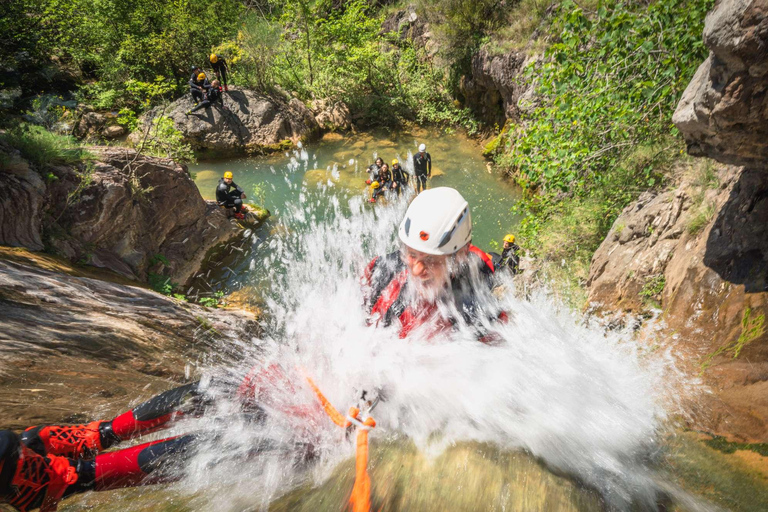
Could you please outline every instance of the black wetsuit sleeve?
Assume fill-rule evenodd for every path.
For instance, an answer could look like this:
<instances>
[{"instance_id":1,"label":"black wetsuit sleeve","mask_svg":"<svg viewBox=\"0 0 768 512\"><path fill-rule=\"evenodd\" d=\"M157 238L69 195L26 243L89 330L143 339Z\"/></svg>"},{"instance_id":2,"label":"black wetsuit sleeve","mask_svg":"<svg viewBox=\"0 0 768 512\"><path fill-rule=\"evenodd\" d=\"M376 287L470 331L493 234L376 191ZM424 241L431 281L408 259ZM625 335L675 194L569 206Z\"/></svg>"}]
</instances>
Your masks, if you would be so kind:
<instances>
[{"instance_id":1,"label":"black wetsuit sleeve","mask_svg":"<svg viewBox=\"0 0 768 512\"><path fill-rule=\"evenodd\" d=\"M15 474L20 452L20 440L17 434L9 430L2 430L0 433L0 503L6 502L15 497L15 492L11 486L12 481Z\"/></svg>"},{"instance_id":2,"label":"black wetsuit sleeve","mask_svg":"<svg viewBox=\"0 0 768 512\"><path fill-rule=\"evenodd\" d=\"M427 174L430 175L431 175L432 168L431 155L428 153L426 153L427 165Z\"/></svg>"},{"instance_id":3,"label":"black wetsuit sleeve","mask_svg":"<svg viewBox=\"0 0 768 512\"><path fill-rule=\"evenodd\" d=\"M228 200L228 187L224 182L218 184L216 191L216 200L219 205L225 205Z\"/></svg>"},{"instance_id":4,"label":"black wetsuit sleeve","mask_svg":"<svg viewBox=\"0 0 768 512\"><path fill-rule=\"evenodd\" d=\"M244 194L244 190L239 186L236 183L232 182L232 185L236 190L239 194Z\"/></svg>"}]
</instances>

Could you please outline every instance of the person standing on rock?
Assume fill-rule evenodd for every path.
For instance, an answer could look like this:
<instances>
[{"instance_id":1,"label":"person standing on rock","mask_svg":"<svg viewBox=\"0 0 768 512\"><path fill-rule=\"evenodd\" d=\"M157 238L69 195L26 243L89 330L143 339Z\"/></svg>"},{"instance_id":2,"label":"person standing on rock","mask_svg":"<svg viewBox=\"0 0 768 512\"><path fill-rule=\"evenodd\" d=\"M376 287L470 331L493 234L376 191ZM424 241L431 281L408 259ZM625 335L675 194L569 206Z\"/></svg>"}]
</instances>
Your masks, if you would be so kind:
<instances>
[{"instance_id":1,"label":"person standing on rock","mask_svg":"<svg viewBox=\"0 0 768 512\"><path fill-rule=\"evenodd\" d=\"M242 212L243 206L243 201L246 197L245 191L233 181L233 172L227 171L220 180L216 189L216 199L219 206L229 209L233 207L235 211L234 216L242 221L245 218Z\"/></svg>"},{"instance_id":2,"label":"person standing on rock","mask_svg":"<svg viewBox=\"0 0 768 512\"><path fill-rule=\"evenodd\" d=\"M503 248L497 268L508 268L514 274L519 274L519 267L520 257L519 253L521 249L515 242L515 236L511 234L507 234L504 238Z\"/></svg>"},{"instance_id":3,"label":"person standing on rock","mask_svg":"<svg viewBox=\"0 0 768 512\"><path fill-rule=\"evenodd\" d=\"M416 179L416 188L417 194L426 189L427 178L431 177L432 165L430 154L426 152L426 147L424 143L419 146L419 152L413 156L414 171Z\"/></svg>"},{"instance_id":4,"label":"person standing on rock","mask_svg":"<svg viewBox=\"0 0 768 512\"><path fill-rule=\"evenodd\" d=\"M223 84L224 91L228 91L227 79L228 71L229 71L227 63L225 59L217 54L211 53L209 59L217 79L221 80Z\"/></svg>"},{"instance_id":5,"label":"person standing on rock","mask_svg":"<svg viewBox=\"0 0 768 512\"><path fill-rule=\"evenodd\" d=\"M392 162L392 170L391 168L393 182L392 184L392 188L397 191L397 195L401 195L403 188L407 186L409 179L409 175L400 165L398 159L393 159Z\"/></svg>"},{"instance_id":6,"label":"person standing on rock","mask_svg":"<svg viewBox=\"0 0 768 512\"><path fill-rule=\"evenodd\" d=\"M200 72L195 76L191 77L189 82L191 95L196 106L205 99L205 94L210 87L210 85L204 72Z\"/></svg>"}]
</instances>

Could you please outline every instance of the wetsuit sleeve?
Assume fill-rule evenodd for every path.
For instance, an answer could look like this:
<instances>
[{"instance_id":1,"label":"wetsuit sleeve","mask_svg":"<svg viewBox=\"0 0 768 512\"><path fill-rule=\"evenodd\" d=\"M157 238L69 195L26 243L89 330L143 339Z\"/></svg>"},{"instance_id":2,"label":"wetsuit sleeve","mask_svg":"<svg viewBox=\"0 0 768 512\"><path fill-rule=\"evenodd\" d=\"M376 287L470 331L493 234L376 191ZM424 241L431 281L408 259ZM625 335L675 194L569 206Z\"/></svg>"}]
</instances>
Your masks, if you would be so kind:
<instances>
[{"instance_id":1,"label":"wetsuit sleeve","mask_svg":"<svg viewBox=\"0 0 768 512\"><path fill-rule=\"evenodd\" d=\"M428 175L431 175L432 167L431 156L428 152L426 155L427 159L427 165Z\"/></svg>"},{"instance_id":2,"label":"wetsuit sleeve","mask_svg":"<svg viewBox=\"0 0 768 512\"><path fill-rule=\"evenodd\" d=\"M196 82L194 78L190 78L189 83L190 88L194 90L200 90L200 88Z\"/></svg>"},{"instance_id":3,"label":"wetsuit sleeve","mask_svg":"<svg viewBox=\"0 0 768 512\"><path fill-rule=\"evenodd\" d=\"M232 185L240 194L244 194L244 190L239 186L235 183L233 181Z\"/></svg>"},{"instance_id":4,"label":"wetsuit sleeve","mask_svg":"<svg viewBox=\"0 0 768 512\"><path fill-rule=\"evenodd\" d=\"M225 205L228 199L227 190L228 187L223 183L221 183L217 186L216 193L216 200L219 205Z\"/></svg>"}]
</instances>

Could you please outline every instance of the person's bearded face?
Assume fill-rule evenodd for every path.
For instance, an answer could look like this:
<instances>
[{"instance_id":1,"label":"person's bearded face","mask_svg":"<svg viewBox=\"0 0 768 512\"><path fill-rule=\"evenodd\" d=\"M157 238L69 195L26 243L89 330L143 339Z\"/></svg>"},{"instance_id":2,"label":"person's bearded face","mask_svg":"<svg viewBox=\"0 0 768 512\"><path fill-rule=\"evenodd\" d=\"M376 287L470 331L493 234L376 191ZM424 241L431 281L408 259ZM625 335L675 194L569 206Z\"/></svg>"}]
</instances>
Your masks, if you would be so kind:
<instances>
[{"instance_id":1,"label":"person's bearded face","mask_svg":"<svg viewBox=\"0 0 768 512\"><path fill-rule=\"evenodd\" d=\"M409 278L414 285L414 290L418 299L429 301L435 301L441 293L449 289L450 279L450 256L444 255L431 255L403 246L402 250L403 258L409 271Z\"/></svg>"}]
</instances>

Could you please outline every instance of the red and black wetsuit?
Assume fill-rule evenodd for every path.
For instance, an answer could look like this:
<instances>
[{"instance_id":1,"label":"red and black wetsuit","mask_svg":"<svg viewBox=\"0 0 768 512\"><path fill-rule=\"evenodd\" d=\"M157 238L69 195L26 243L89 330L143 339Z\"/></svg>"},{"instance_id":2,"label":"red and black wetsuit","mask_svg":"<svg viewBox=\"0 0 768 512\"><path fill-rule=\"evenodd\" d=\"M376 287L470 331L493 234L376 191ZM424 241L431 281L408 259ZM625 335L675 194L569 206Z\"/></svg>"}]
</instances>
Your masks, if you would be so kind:
<instances>
[{"instance_id":1,"label":"red and black wetsuit","mask_svg":"<svg viewBox=\"0 0 768 512\"><path fill-rule=\"evenodd\" d=\"M106 453L99 453L120 442L169 427L172 421L183 416L202 414L210 401L205 389L197 382L167 391L120 415L110 421L94 422L87 425L49 425L29 428L20 435L8 430L0 430L0 503L8 503L22 512L40 507L43 512L55 510L59 501L68 496L90 490L102 491L151 483L169 482L178 478L177 470L193 452L202 435L192 434L168 438ZM261 422L265 416L262 409L252 402L248 404L247 417ZM265 440L259 450L276 448L269 440Z\"/></svg>"},{"instance_id":2,"label":"red and black wetsuit","mask_svg":"<svg viewBox=\"0 0 768 512\"><path fill-rule=\"evenodd\" d=\"M462 267L458 274L451 277L451 293L455 308L461 318L440 318L436 315L438 306L431 304L416 305L408 299L408 270L398 251L372 260L367 267L363 278L365 302L371 321L386 327L398 320L400 327L400 337L405 338L413 329L433 320L437 330L453 327L461 321L476 328L481 339L483 335L479 325L485 316L487 319L506 318L505 314L497 311L489 312L483 310L478 300L481 294L490 293L494 268L490 256L477 247L469 245L468 263ZM477 289L478 284L484 289Z\"/></svg>"}]
</instances>

